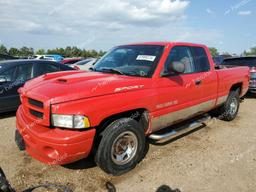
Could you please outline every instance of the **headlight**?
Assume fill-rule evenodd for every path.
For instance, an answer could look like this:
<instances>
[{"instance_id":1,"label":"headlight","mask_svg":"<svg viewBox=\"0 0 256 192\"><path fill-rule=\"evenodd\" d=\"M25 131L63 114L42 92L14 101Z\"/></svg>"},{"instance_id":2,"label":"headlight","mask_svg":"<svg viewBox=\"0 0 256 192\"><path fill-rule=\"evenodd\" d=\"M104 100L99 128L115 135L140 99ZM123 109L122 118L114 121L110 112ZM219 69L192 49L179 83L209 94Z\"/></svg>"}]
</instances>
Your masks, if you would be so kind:
<instances>
[{"instance_id":1,"label":"headlight","mask_svg":"<svg viewBox=\"0 0 256 192\"><path fill-rule=\"evenodd\" d=\"M64 128L77 129L89 128L90 126L89 120L86 116L78 115L66 115L52 114L52 120L53 126L60 127Z\"/></svg>"}]
</instances>

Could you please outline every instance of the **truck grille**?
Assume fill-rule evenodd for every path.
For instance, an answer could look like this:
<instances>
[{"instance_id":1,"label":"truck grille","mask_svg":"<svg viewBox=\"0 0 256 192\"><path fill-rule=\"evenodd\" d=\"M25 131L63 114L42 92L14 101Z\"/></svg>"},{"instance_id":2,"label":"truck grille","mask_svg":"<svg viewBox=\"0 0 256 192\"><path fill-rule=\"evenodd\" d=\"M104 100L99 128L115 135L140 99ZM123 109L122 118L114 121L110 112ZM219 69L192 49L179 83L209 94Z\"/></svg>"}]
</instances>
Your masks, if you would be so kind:
<instances>
[{"instance_id":1,"label":"truck grille","mask_svg":"<svg viewBox=\"0 0 256 192\"><path fill-rule=\"evenodd\" d=\"M21 98L23 108L26 115L29 118L33 121L37 121L35 120L40 119L40 123L47 123L48 109L47 111L46 107L43 102L40 101L29 97L23 96L22 100Z\"/></svg>"},{"instance_id":2,"label":"truck grille","mask_svg":"<svg viewBox=\"0 0 256 192\"><path fill-rule=\"evenodd\" d=\"M24 119L26 119L26 121L34 125L35 124L37 124L43 126L50 126L51 122L50 115L51 104L51 100L49 100L49 98L30 92L25 92L27 91L23 88L21 88L19 92L20 93L20 97L21 103L20 110L22 113Z\"/></svg>"},{"instance_id":3,"label":"truck grille","mask_svg":"<svg viewBox=\"0 0 256 192\"><path fill-rule=\"evenodd\" d=\"M29 98L28 99L29 104L31 104L32 105L43 109L44 106L42 102Z\"/></svg>"},{"instance_id":4,"label":"truck grille","mask_svg":"<svg viewBox=\"0 0 256 192\"><path fill-rule=\"evenodd\" d=\"M31 109L29 109L30 114L31 114L36 117L42 119L43 119L44 114L41 112Z\"/></svg>"}]
</instances>

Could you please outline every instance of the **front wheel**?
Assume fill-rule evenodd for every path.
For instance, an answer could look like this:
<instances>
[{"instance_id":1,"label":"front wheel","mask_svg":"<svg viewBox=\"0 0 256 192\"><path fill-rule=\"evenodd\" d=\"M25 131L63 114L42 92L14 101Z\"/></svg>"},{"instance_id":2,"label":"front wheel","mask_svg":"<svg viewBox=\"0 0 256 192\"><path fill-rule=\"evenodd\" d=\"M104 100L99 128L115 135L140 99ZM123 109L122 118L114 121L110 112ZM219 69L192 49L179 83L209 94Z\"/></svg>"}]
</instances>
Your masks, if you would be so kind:
<instances>
[{"instance_id":1,"label":"front wheel","mask_svg":"<svg viewBox=\"0 0 256 192\"><path fill-rule=\"evenodd\" d=\"M138 122L133 119L129 118L123 118L118 120L117 120L110 124L101 134L102 139L101 140L97 152L95 156L95 160L99 167L109 174L116 175L120 175L126 173L132 169L136 166L143 156L145 147L145 139L144 130Z\"/></svg>"}]
</instances>

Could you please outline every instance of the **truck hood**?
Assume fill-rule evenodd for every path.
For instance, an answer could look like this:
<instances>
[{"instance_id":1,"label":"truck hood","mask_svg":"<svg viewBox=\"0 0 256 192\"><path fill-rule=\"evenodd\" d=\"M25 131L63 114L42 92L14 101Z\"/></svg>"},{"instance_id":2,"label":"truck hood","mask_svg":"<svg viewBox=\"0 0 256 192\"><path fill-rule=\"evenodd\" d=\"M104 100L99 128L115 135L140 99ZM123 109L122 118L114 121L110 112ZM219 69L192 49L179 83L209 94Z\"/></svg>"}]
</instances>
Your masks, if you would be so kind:
<instances>
[{"instance_id":1,"label":"truck hood","mask_svg":"<svg viewBox=\"0 0 256 192\"><path fill-rule=\"evenodd\" d=\"M65 72L60 72L48 74L41 76L27 82L24 87L19 90L20 94L22 94L32 98L44 101L49 100L53 104L65 102L80 99L98 96L112 94L116 94L122 92L133 91L145 89L151 87L151 79L147 78L135 77L120 75L95 72L67 71Z\"/></svg>"}]
</instances>

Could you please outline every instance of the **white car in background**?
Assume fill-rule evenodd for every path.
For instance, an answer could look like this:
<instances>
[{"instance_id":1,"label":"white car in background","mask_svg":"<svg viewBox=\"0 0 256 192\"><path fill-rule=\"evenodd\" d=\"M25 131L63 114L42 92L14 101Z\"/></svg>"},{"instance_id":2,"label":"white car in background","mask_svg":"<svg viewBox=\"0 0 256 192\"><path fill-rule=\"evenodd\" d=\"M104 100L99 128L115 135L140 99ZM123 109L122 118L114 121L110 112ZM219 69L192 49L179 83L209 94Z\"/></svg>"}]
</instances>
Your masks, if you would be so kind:
<instances>
[{"instance_id":1,"label":"white car in background","mask_svg":"<svg viewBox=\"0 0 256 192\"><path fill-rule=\"evenodd\" d=\"M54 61L59 62L64 59L63 58L61 55L55 54L48 55L50 54L47 55L36 55L32 57L31 58L31 59L42 60Z\"/></svg>"},{"instance_id":2,"label":"white car in background","mask_svg":"<svg viewBox=\"0 0 256 192\"><path fill-rule=\"evenodd\" d=\"M87 71L96 63L97 59L98 58L87 58L87 59L80 61L74 64L70 65L69 66L79 70L87 70Z\"/></svg>"}]
</instances>

